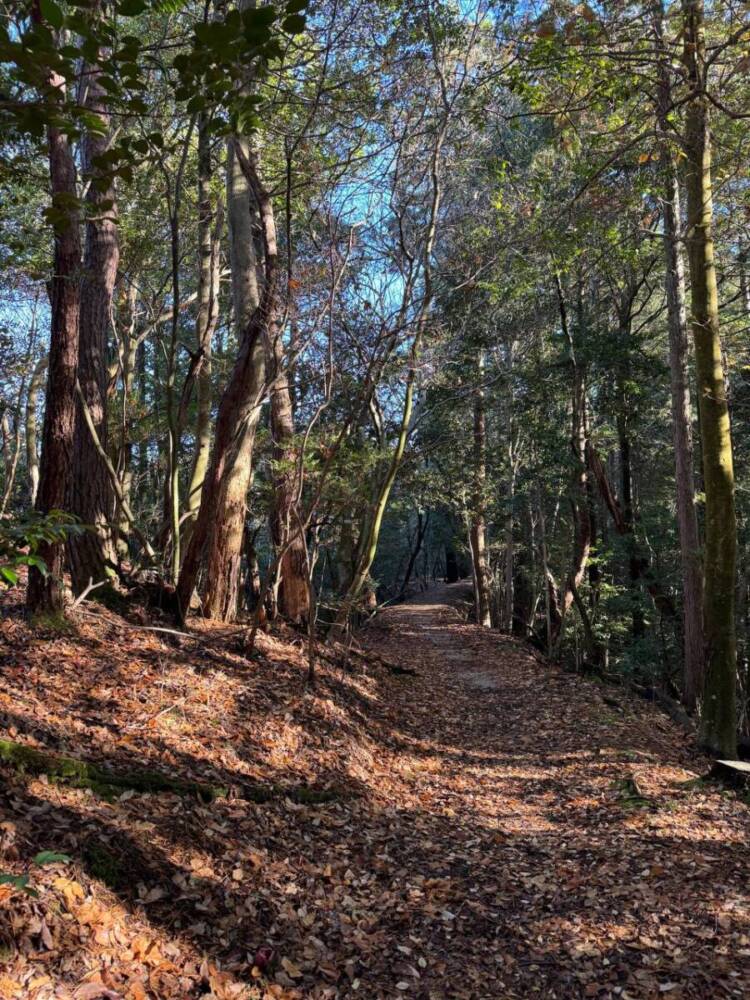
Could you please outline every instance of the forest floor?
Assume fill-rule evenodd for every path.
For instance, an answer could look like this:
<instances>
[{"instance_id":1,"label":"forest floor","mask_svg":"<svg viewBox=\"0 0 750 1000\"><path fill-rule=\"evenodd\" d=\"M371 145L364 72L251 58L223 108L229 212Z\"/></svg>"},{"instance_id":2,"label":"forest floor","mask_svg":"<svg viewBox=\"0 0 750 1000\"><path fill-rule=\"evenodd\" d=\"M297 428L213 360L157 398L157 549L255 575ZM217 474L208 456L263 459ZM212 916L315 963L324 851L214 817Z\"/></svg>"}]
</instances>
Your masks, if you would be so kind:
<instances>
[{"instance_id":1,"label":"forest floor","mask_svg":"<svg viewBox=\"0 0 750 1000\"><path fill-rule=\"evenodd\" d=\"M91 603L77 611L70 635L32 633L11 599L0 625L0 737L86 760L120 774L147 767L173 777L223 785L231 794L208 803L195 796L128 790L105 796L0 765L0 872L29 878L30 893L0 883L0 998L168 1000L207 998L488 1000L492 998L717 998L750 996L750 809L736 794L699 779L710 766L673 723L650 704L547 665L524 645L466 623L457 609L461 588L440 587L386 612L360 637L366 655L320 665L315 690L308 689L302 641L291 632L260 637L256 657L246 660L238 642L242 630L198 622L192 640L144 630ZM313 804L292 792L302 786L328 792L332 800ZM247 799L249 783L276 790L267 803ZM41 850L62 853L60 858L32 860Z\"/></svg>"}]
</instances>

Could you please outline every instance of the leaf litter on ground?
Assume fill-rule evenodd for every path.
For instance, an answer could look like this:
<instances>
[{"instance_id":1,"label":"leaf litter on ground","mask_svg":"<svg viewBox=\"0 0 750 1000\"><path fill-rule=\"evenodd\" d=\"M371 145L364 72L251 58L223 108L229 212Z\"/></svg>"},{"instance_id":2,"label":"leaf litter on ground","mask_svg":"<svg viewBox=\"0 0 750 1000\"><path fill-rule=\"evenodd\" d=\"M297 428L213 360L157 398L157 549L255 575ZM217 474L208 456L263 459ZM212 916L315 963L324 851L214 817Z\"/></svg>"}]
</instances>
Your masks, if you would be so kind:
<instances>
[{"instance_id":1,"label":"leaf litter on ground","mask_svg":"<svg viewBox=\"0 0 750 1000\"><path fill-rule=\"evenodd\" d=\"M34 635L9 599L0 628L0 722L3 736L51 753L72 755L122 775L146 768L179 779L225 785L231 794L210 803L166 792L107 796L1 767L0 871L27 880L35 895L0 882L0 998L166 1000L197 997L296 1000L420 998L424 1000L506 998L712 998L750 995L749 810L738 795L695 779L709 768L683 732L653 706L618 696L626 711L614 713L599 685L545 665L525 645L464 622L454 607L457 590L439 588L386 612L363 636L362 656L323 658L314 690L305 685L307 667L298 637L288 629L260 637L256 658L242 657L239 628L196 622L197 642L134 629L116 615L90 604L70 635ZM262 804L232 794L246 782L333 791L329 802L303 802L281 794Z\"/></svg>"}]
</instances>

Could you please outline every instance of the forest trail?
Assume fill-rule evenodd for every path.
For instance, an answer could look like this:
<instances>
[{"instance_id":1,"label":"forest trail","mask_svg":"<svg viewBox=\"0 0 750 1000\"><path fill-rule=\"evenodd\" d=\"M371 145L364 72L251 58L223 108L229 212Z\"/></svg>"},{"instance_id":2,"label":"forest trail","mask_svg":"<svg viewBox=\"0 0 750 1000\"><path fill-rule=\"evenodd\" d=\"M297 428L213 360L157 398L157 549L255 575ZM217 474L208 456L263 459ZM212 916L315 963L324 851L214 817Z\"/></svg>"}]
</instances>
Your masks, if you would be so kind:
<instances>
[{"instance_id":1,"label":"forest trail","mask_svg":"<svg viewBox=\"0 0 750 1000\"><path fill-rule=\"evenodd\" d=\"M77 613L74 636L30 632L19 609L10 608L0 624L0 719L3 735L45 750L75 755L122 774L147 765L171 776L227 784L236 794L208 803L175 794L123 794L113 799L17 773L0 763L0 871L30 875L34 898L0 885L0 996L5 1000L193 1000L396 1000L547 1000L747 997L750 993L749 808L734 794L695 780L709 764L693 753L686 736L652 705L550 666L523 644L468 623L460 615L465 585L436 588L379 616L360 636L365 649L347 666L322 659L314 692L305 687L305 649L294 632L260 636L252 662L237 651L240 629L195 622L191 641L136 629L112 613L90 606ZM331 790L331 802L296 801L282 791L301 784ZM283 790L265 803L250 801L241 789L250 780ZM33 865L32 857L42 851L66 852L70 860Z\"/></svg>"},{"instance_id":2,"label":"forest trail","mask_svg":"<svg viewBox=\"0 0 750 1000\"><path fill-rule=\"evenodd\" d=\"M403 735L410 745L413 779L426 812L451 822L431 864L433 877L451 890L444 929L444 959L457 987L418 995L484 997L746 997L750 993L749 852L750 815L745 805L693 779L708 768L669 719L640 700L547 666L524 645L465 622L456 609L467 585L439 587L384 613L378 623L377 646L399 662L419 664L420 677L402 702Z\"/></svg>"}]
</instances>

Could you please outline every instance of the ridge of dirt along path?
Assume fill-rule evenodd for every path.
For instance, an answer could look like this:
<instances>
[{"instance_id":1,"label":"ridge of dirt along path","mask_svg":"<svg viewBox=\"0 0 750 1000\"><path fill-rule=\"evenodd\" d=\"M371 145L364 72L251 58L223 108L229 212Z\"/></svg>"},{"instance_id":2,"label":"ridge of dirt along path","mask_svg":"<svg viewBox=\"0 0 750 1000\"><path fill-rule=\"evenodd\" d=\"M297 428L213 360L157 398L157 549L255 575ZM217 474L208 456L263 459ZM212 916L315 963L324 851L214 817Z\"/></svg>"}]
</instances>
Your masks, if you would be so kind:
<instances>
[{"instance_id":1,"label":"ridge of dirt along path","mask_svg":"<svg viewBox=\"0 0 750 1000\"><path fill-rule=\"evenodd\" d=\"M136 628L92 604L76 618L72 637L30 631L20 608L0 621L0 720L2 735L44 751L69 754L122 774L147 766L169 776L228 786L234 793L209 803L174 793L101 795L14 771L0 762L0 872L30 876L35 897L0 886L0 999L5 1000L357 1000L523 1000L741 998L750 996L750 809L737 795L694 779L709 768L674 724L650 704L549 666L522 644L461 620L461 586L440 587L381 614L362 635L363 653L347 665L322 654L313 691L306 686L307 663L298 635L261 635L252 662L242 655L238 629L197 621L189 641ZM333 790L330 801L295 800L285 789L303 786ZM277 791L264 802L242 792L252 782ZM52 850L70 857L41 865L31 862L38 852Z\"/></svg>"},{"instance_id":2,"label":"ridge of dirt along path","mask_svg":"<svg viewBox=\"0 0 750 1000\"><path fill-rule=\"evenodd\" d=\"M459 585L435 589L384 613L368 641L386 656L417 669L419 676L404 683L399 712L401 751L395 762L419 799L420 814L400 827L405 839L401 861L409 880L423 873L424 918L404 928L404 946L417 940L442 957L424 973L421 987L409 983L409 994L427 997L528 997L713 998L750 996L749 809L730 793L694 780L709 767L669 719L642 701L542 664L525 646L463 621L455 608Z\"/></svg>"}]
</instances>

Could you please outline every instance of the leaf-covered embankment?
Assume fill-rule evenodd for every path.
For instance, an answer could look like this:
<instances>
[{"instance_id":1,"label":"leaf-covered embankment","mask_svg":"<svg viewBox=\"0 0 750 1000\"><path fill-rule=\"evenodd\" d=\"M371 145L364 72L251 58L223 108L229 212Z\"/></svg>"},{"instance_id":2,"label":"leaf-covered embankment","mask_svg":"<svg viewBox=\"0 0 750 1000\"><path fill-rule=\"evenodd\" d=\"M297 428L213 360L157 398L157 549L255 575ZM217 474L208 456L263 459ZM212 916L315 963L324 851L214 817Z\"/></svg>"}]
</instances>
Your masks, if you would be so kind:
<instances>
[{"instance_id":1,"label":"leaf-covered embankment","mask_svg":"<svg viewBox=\"0 0 750 1000\"><path fill-rule=\"evenodd\" d=\"M142 769L229 788L229 797L208 803L192 796L127 790L114 799L2 766L3 872L28 875L36 896L2 885L0 997L161 997L378 998L679 997L745 996L750 982L747 837L750 815L737 795L694 779L708 769L685 735L654 707L546 666L520 645L464 622L452 606L453 592L438 590L389 611L366 635L373 657L356 658L350 670L323 662L315 691L306 689L303 648L293 635L260 638L257 659L242 658L237 629L202 625L198 642L134 629L110 613L88 609L71 636L34 637L11 607L2 625L0 705L4 738L123 774ZM233 793L246 782L336 791L330 802L302 803L282 795L260 804ZM65 853L71 860L32 865L42 849ZM414 671L396 674L381 661Z\"/></svg>"}]
</instances>

